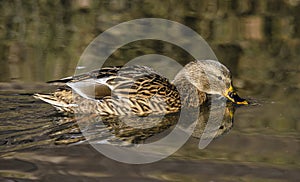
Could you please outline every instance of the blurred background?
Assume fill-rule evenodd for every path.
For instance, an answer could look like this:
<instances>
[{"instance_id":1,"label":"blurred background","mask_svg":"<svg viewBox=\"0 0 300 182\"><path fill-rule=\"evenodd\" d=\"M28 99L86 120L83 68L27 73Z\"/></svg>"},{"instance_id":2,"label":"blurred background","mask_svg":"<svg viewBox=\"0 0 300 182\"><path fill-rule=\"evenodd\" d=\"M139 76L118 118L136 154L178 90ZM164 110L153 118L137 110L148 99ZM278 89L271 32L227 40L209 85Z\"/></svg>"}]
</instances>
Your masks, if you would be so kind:
<instances>
[{"instance_id":1,"label":"blurred background","mask_svg":"<svg viewBox=\"0 0 300 182\"><path fill-rule=\"evenodd\" d=\"M102 32L117 24L134 19L151 17L163 18L181 23L191 28L200 34L214 50L219 60L230 67L233 73L242 78L248 80L254 79L267 82L275 78L277 83L284 83L292 74L298 74L300 49L300 17L298 0L255 1L251 0L239 1L234 0L222 1L213 0L209 1L133 1L119 0L105 1L77 0L71 1L65 0L57 1L23 1L15 0L0 2L1 14L0 19L1 25L0 29L1 63L0 81L5 82L17 81L30 82L45 81L74 74L74 70L81 54L91 41ZM115 56L122 59L130 54L138 54L130 49L128 53ZM289 79L289 81L299 88L298 80ZM156 47L158 51L164 47Z\"/></svg>"},{"instance_id":2,"label":"blurred background","mask_svg":"<svg viewBox=\"0 0 300 182\"><path fill-rule=\"evenodd\" d=\"M222 0L168 1L154 0L150 1L124 0L99 1L87 0L57 0L53 1L39 0L22 1L18 0L0 1L0 64L0 87L2 91L24 89L25 85L38 84L51 80L73 75L80 56L92 40L102 32L117 24L134 19L151 17L156 18L162 18L182 23L197 32L206 40L222 63L229 67L233 75L234 84L239 90L240 95L256 102L258 106L253 107L239 108L236 112L234 127L229 134L217 140L204 150L190 149L192 145L187 146L171 158L174 169L163 163L160 171L155 171L155 167L145 167L149 172L132 172L128 176L157 176L149 179L160 179L164 177L167 182L177 178L197 181L200 177L207 180L217 179L225 181L251 181L256 180L267 181L299 181L300 157L299 135L300 127L299 100L300 79L300 0ZM160 53L183 62L189 57L186 53L169 44L156 41L142 41L127 45L116 52L110 58L121 64L123 60L129 60L140 55L152 53ZM2 121L8 118L2 108ZM182 164L187 166L185 172L181 172L177 167L184 168ZM133 167L135 171L141 171L140 167ZM35 92L40 92L39 88L35 86ZM109 160L111 166L117 165ZM108 170L109 175L115 172ZM67 167L61 170L68 171ZM201 171L198 175L197 168ZM194 172L189 173L188 169Z\"/></svg>"}]
</instances>

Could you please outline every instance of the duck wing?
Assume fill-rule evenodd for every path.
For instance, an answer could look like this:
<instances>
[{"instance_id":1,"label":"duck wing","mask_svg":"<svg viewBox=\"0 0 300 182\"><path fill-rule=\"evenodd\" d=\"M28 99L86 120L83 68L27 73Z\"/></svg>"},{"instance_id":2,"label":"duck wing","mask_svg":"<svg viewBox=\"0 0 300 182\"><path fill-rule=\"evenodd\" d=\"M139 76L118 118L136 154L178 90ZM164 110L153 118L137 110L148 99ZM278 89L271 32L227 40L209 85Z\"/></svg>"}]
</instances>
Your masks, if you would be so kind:
<instances>
[{"instance_id":1,"label":"duck wing","mask_svg":"<svg viewBox=\"0 0 300 182\"><path fill-rule=\"evenodd\" d=\"M169 113L176 112L181 108L179 94L176 88L169 80L150 68L145 66L128 66L124 67L108 67L93 71L83 74L54 81L50 83L64 83L65 85L63 89L58 89L54 94L54 96L59 96L64 99L64 98L59 95L67 90L71 90L70 88L80 96L88 100L82 104L91 103L90 101L94 101L97 106L96 110L100 110L107 115L111 114L118 115L126 114L127 111L132 111L139 115L146 115L150 113Z\"/></svg>"},{"instance_id":2,"label":"duck wing","mask_svg":"<svg viewBox=\"0 0 300 182\"><path fill-rule=\"evenodd\" d=\"M85 98L100 99L106 96L120 97L124 97L128 98L133 97L139 97L150 98L155 95L168 96L174 96L178 97L176 87L168 81L169 80L149 67L135 65L137 66L115 67L108 67L97 70L70 78L65 78L58 81L69 81L65 84L68 86L80 95ZM94 97L90 97L93 95Z\"/></svg>"}]
</instances>

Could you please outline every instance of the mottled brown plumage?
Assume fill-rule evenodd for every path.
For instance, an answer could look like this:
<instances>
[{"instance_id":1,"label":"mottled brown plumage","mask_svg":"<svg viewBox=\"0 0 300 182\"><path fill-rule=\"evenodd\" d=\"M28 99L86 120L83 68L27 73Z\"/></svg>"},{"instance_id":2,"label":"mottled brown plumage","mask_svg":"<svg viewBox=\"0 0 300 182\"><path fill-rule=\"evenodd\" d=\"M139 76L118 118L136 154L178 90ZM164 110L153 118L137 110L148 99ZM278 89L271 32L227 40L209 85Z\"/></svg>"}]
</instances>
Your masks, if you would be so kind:
<instances>
[{"instance_id":1,"label":"mottled brown plumage","mask_svg":"<svg viewBox=\"0 0 300 182\"><path fill-rule=\"evenodd\" d=\"M197 107L206 101L206 94L218 94L226 97L235 103L235 99L228 96L237 94L232 94L231 75L228 69L219 62L210 60L193 61L186 65L178 74L172 82L150 68L145 66L109 67L72 77L55 81L63 83L63 86L53 93L48 95L42 94L35 94L35 97L51 104L60 111L70 113L95 113L101 115L126 115L133 114L141 116L152 114L167 114L177 112L183 107ZM239 102L243 104L248 102L239 98Z\"/></svg>"},{"instance_id":2,"label":"mottled brown plumage","mask_svg":"<svg viewBox=\"0 0 300 182\"><path fill-rule=\"evenodd\" d=\"M175 86L166 79L158 74L153 70L147 67L141 66L133 66L129 67L113 67L105 68L85 74L73 77L72 79L63 79L69 83L49 95L36 94L35 97L50 103L60 111L72 113L77 112L90 113L94 112L101 115L124 115L132 113L138 115L147 115L153 113L171 113L176 112L181 108L179 94ZM76 92L72 92L71 86Z\"/></svg>"}]
</instances>

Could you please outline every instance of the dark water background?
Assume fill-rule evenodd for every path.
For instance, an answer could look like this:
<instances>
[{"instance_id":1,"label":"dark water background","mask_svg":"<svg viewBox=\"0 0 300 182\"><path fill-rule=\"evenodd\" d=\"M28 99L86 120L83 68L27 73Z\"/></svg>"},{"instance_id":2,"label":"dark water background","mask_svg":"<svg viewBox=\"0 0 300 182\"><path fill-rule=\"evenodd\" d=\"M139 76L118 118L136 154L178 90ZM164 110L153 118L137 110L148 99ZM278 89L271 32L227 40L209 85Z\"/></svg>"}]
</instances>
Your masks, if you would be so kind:
<instances>
[{"instance_id":1,"label":"dark water background","mask_svg":"<svg viewBox=\"0 0 300 182\"><path fill-rule=\"evenodd\" d=\"M257 1L250 0L240 1L231 0L193 1L95 1L88 0L66 1L0 1L0 66L0 143L1 147L0 162L0 180L75 181L235 181L300 181L299 111L300 71L300 4L299 0ZM164 18L182 23L199 33L210 45L220 61L232 70L234 85L239 89L239 94L260 104L256 106L244 107L236 109L234 126L229 133L215 140L204 150L198 150L198 140L192 139L177 152L168 158L156 163L144 165L129 165L116 162L103 156L87 144L75 145L55 145L54 142L60 134L48 135L59 130L75 136L79 133L68 124L57 126L56 122L62 119L51 106L39 102L32 98L31 94L37 92L48 92L51 88L42 82L68 76L73 74L80 56L88 44L100 33L113 26L125 21L147 17ZM136 42L118 50L111 58L121 64L123 60L128 60L146 53L160 53L179 60L185 60L187 55L179 51L174 46L154 41ZM7 150L7 145L14 145L13 150Z\"/></svg>"}]
</instances>

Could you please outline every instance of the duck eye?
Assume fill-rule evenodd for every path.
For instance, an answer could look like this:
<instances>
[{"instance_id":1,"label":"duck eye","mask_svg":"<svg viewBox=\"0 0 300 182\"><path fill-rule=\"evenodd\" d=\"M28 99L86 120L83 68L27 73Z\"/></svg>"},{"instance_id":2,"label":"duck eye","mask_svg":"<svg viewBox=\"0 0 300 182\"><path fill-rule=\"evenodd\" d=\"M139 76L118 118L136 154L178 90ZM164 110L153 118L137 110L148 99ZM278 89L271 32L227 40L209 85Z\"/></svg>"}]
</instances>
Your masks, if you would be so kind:
<instances>
[{"instance_id":1,"label":"duck eye","mask_svg":"<svg viewBox=\"0 0 300 182\"><path fill-rule=\"evenodd\" d=\"M220 76L216 77L219 79L217 80L222 80L222 77Z\"/></svg>"}]
</instances>

